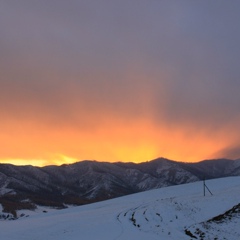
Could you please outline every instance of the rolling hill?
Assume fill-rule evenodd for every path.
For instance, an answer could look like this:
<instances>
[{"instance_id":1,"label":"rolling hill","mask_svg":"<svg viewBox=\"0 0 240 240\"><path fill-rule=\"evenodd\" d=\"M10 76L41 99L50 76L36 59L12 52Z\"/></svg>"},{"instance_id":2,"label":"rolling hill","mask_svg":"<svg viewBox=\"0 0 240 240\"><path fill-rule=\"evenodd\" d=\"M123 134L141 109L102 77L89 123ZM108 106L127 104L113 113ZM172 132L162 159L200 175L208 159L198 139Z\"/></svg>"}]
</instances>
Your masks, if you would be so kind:
<instances>
[{"instance_id":1,"label":"rolling hill","mask_svg":"<svg viewBox=\"0 0 240 240\"><path fill-rule=\"evenodd\" d=\"M172 240L208 239L223 240L233 240L240 239L240 230L239 226L240 218L240 201L239 197L240 183L240 177L228 177L206 181L213 194L203 197L202 182L197 182L162 188L143 192L87 205L65 209L58 211L44 211L35 215L35 211L25 210L18 211L22 216L18 220L12 221L1 221L0 228L0 238L6 240L40 240L44 239L53 240L76 240L80 239L89 240L121 240L130 239L153 240L157 239Z\"/></svg>"},{"instance_id":2,"label":"rolling hill","mask_svg":"<svg viewBox=\"0 0 240 240\"><path fill-rule=\"evenodd\" d=\"M152 161L138 164L132 163L114 163L91 161L83 161L68 165L39 167L27 166L16 166L8 164L0 164L0 202L4 212L11 213L16 219L17 215L17 210L24 209L35 209L39 206L48 206L61 209L65 208L69 205L81 205L122 196L135 193L163 187L199 181L203 179L211 179L215 178L240 175L240 160L229 160L225 159L211 160L194 163L187 163L171 161L163 158L159 158Z\"/></svg>"}]
</instances>

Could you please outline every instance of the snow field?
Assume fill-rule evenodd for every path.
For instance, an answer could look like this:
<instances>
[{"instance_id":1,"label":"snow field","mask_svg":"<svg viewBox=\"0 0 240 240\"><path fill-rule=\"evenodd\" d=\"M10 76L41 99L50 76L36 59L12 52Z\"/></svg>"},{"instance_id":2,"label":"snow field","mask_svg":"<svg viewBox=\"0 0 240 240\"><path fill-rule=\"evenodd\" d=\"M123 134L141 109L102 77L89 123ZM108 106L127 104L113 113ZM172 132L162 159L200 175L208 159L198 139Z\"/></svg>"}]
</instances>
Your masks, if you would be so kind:
<instances>
[{"instance_id":1,"label":"snow field","mask_svg":"<svg viewBox=\"0 0 240 240\"><path fill-rule=\"evenodd\" d=\"M240 192L240 177L231 177L207 181L206 183L214 195L203 196L203 191L202 182L198 182L153 190L84 206L78 207L74 207L62 210L35 214L13 221L0 221L0 239L9 240L40 240L44 239L51 240L97 240L101 239L108 240L144 239L148 240L155 239L174 240L185 239L187 240L194 239L185 233L185 230L191 231L197 239L220 239L234 240L240 239L239 216L237 215L230 221L219 224L213 222L208 224L208 229L204 227L207 221L212 218L227 211L240 202L239 194ZM193 232L198 230L205 233L200 236Z\"/></svg>"}]
</instances>

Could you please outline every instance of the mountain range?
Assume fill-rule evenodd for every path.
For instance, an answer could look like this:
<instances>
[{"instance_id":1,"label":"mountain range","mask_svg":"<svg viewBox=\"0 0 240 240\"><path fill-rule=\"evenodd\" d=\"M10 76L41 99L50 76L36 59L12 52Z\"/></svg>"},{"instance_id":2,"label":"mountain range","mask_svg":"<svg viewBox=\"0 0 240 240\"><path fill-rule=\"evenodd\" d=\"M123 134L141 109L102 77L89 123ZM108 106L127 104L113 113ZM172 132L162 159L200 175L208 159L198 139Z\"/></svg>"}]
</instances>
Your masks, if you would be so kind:
<instances>
[{"instance_id":1,"label":"mountain range","mask_svg":"<svg viewBox=\"0 0 240 240\"><path fill-rule=\"evenodd\" d=\"M25 166L17 166L9 164L0 164L0 202L4 212L8 212L16 216L16 211L22 209L35 209L37 205L59 208L65 208L69 205L81 205L126 195L153 189L169 186L199 181L205 179L211 179L232 176L240 176L240 159L236 160L222 159L207 160L195 163L191 163L177 162L162 158L159 158L151 161L137 164L135 163L128 163L118 162L114 163L91 161L83 161L71 164L66 164L59 166L47 166L43 167Z\"/></svg>"}]
</instances>

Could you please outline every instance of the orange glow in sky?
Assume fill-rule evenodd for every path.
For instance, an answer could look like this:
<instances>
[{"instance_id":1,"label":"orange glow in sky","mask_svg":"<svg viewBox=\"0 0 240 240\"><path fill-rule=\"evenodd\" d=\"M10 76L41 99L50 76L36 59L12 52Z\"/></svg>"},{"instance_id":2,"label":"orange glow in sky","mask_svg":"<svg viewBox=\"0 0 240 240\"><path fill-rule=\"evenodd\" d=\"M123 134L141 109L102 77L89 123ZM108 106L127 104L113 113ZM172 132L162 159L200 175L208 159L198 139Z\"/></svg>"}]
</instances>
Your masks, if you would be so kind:
<instances>
[{"instance_id":1,"label":"orange glow in sky","mask_svg":"<svg viewBox=\"0 0 240 240\"><path fill-rule=\"evenodd\" d=\"M71 163L82 160L93 160L114 162L118 161L129 162L141 162L151 160L158 157L165 157L169 159L180 161L199 161L211 156L215 152L223 147L225 143L220 137L216 142L216 137L205 133L199 134L190 133L189 129L182 129L162 127L147 120L135 121L118 121L116 120L112 122L106 120L101 126L95 127L91 130L86 130L74 128L67 126L58 127L49 129L43 126L36 127L31 124L22 124L5 127L6 135L2 130L0 141L2 147L0 151L1 159L1 163L12 163L18 165L36 165L41 166L55 164Z\"/></svg>"},{"instance_id":2,"label":"orange glow in sky","mask_svg":"<svg viewBox=\"0 0 240 240\"><path fill-rule=\"evenodd\" d=\"M68 163L84 160L135 162L147 161L160 157L178 161L191 162L223 157L235 160L240 157L240 134L239 130L240 114L240 90L239 51L240 29L239 1L230 4L226 1L216 1L214 7L209 7L208 1L100 1L69 1L57 1L1 1L0 14L0 64L0 163L28 164L41 166Z\"/></svg>"}]
</instances>

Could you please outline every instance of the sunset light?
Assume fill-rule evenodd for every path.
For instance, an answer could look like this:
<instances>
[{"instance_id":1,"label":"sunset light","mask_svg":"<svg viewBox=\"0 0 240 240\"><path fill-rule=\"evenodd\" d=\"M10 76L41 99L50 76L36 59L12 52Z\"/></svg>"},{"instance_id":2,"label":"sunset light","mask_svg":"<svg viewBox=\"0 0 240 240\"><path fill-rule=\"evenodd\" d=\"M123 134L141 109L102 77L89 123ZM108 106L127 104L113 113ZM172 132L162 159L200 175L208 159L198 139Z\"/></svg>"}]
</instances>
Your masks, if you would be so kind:
<instances>
[{"instance_id":1,"label":"sunset light","mask_svg":"<svg viewBox=\"0 0 240 240\"><path fill-rule=\"evenodd\" d=\"M226 143L224 133L220 134L207 132L197 133L196 130L191 130L183 126L180 128L154 123L147 120L142 120L120 121L116 119L110 121L102 122L100 126L95 126L91 129L84 130L84 129L73 128L70 126L52 126L49 130L48 126L42 127L21 124L21 128L14 126L7 128L7 132L4 137L0 139L4 147L1 151L2 155L1 163L12 163L18 165L29 165L27 164L42 166L54 164L58 165L71 163L83 160L93 160L114 162L118 161L127 162L139 162L148 161L158 157L166 157L173 160L182 161L189 161L193 162L213 157L216 152L224 147ZM7 137L8 132L11 137Z\"/></svg>"},{"instance_id":2,"label":"sunset light","mask_svg":"<svg viewBox=\"0 0 240 240\"><path fill-rule=\"evenodd\" d=\"M228 158L235 159L240 157L240 134L238 130L240 119L239 105L240 101L239 43L240 37L239 26L239 12L230 4L221 4L217 10L208 6L208 2L174 1L174 4L169 1L124 1L92 4L85 1L61 1L55 3L23 1L1 1L0 6L1 49L0 66L0 163L10 163L18 165L33 165L42 166L54 164L58 165L85 160L91 160L111 162L143 162L162 157L177 161L192 162L213 158Z\"/></svg>"}]
</instances>

